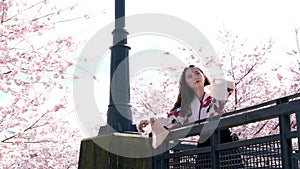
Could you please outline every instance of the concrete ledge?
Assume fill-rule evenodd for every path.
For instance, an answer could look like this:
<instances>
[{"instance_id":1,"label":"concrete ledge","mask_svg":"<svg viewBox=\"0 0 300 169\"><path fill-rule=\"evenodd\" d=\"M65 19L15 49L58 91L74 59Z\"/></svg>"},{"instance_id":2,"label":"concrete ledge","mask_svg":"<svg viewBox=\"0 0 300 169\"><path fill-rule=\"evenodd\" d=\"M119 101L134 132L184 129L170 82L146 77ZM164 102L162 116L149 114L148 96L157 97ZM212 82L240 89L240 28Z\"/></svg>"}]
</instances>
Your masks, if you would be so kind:
<instances>
[{"instance_id":1,"label":"concrete ledge","mask_svg":"<svg viewBox=\"0 0 300 169\"><path fill-rule=\"evenodd\" d=\"M152 154L153 150L150 142L148 137L143 136L135 134L119 133L113 133L85 139L81 141L80 153L78 169L150 169L152 168Z\"/></svg>"}]
</instances>

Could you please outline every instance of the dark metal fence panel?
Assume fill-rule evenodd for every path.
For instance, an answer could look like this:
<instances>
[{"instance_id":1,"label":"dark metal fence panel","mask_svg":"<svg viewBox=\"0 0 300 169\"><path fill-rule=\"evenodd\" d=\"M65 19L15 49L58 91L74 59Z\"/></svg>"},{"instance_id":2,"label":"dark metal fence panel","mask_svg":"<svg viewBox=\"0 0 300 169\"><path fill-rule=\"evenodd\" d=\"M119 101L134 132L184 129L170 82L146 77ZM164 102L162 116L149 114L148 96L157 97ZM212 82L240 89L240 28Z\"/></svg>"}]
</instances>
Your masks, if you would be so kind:
<instances>
[{"instance_id":1,"label":"dark metal fence panel","mask_svg":"<svg viewBox=\"0 0 300 169\"><path fill-rule=\"evenodd\" d=\"M298 153L296 153L292 155L293 159L293 167L294 169L298 169L300 166L300 154Z\"/></svg>"},{"instance_id":2,"label":"dark metal fence panel","mask_svg":"<svg viewBox=\"0 0 300 169\"><path fill-rule=\"evenodd\" d=\"M238 114L231 113L220 121L218 128L211 138L211 146L207 147L197 148L195 146L185 145L171 146L173 148L159 156L153 158L153 161L160 165L156 168L184 169L233 169L244 168L248 169L267 168L272 168L276 169L280 168L289 169L298 169L300 166L300 155L299 151L300 143L300 132L298 129L300 126L300 100L294 98L300 97L300 94L297 94L261 104L264 107L254 106L255 110L246 107L247 112L237 111ZM278 117L279 122L280 132L278 135L274 135L257 138L252 139L220 144L219 141L219 131L227 128L264 120ZM166 147L172 139L175 143L177 140L187 136L181 133L189 133L188 136L193 136L198 134L202 130L204 121L199 121L200 125L190 124L186 125L182 128L178 128L171 132L167 138L165 145ZM297 128L295 131L291 131L290 118L290 114L296 114ZM297 147L292 147L292 138L296 138L298 141Z\"/></svg>"},{"instance_id":3,"label":"dark metal fence panel","mask_svg":"<svg viewBox=\"0 0 300 169\"><path fill-rule=\"evenodd\" d=\"M282 168L282 160L281 156L280 141L278 140L274 140L276 141L265 142L257 144L252 144L239 147L238 152L242 160L242 166L245 168ZM234 160L236 161L234 162L240 162L238 161Z\"/></svg>"},{"instance_id":4,"label":"dark metal fence panel","mask_svg":"<svg viewBox=\"0 0 300 169\"><path fill-rule=\"evenodd\" d=\"M169 152L164 152L164 150L166 150L167 143L164 143L156 149L153 149L153 154L159 154L155 156L152 159L152 167L155 169L165 169L169 168L168 165L167 159L169 158Z\"/></svg>"},{"instance_id":5,"label":"dark metal fence panel","mask_svg":"<svg viewBox=\"0 0 300 169\"><path fill-rule=\"evenodd\" d=\"M192 168L196 169L200 168L207 169L211 169L212 167L211 153L210 152L206 152L198 153L188 154L177 152L175 156L171 156L173 155L171 153L169 160L167 161L169 164L169 168L172 169L192 169Z\"/></svg>"},{"instance_id":6,"label":"dark metal fence panel","mask_svg":"<svg viewBox=\"0 0 300 169\"><path fill-rule=\"evenodd\" d=\"M251 139L251 140L222 144L217 146L215 150L218 158L218 164L216 168L224 169L233 168L282 168L282 162L280 144L280 139L279 135L265 138L263 140L259 139ZM165 161L169 163L169 168L207 168L211 169L213 166L210 147L201 148L188 150L184 150L171 153L167 161Z\"/></svg>"}]
</instances>

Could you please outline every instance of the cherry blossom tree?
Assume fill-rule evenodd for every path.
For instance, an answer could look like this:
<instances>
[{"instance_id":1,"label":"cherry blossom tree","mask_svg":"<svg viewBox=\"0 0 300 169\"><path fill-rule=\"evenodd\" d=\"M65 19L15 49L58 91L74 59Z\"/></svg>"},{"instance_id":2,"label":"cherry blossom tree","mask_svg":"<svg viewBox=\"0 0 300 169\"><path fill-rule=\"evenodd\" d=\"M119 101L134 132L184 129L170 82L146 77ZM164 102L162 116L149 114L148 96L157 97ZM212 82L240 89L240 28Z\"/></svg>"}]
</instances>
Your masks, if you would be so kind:
<instances>
[{"instance_id":1,"label":"cherry blossom tree","mask_svg":"<svg viewBox=\"0 0 300 169\"><path fill-rule=\"evenodd\" d=\"M295 41L294 46L292 49L288 49L286 50L286 54L293 58L294 62L292 63L290 64L292 65L288 68L292 76L291 78L291 82L290 93L299 93L300 91L300 51L299 32L300 28L296 28L293 30Z\"/></svg>"},{"instance_id":2,"label":"cherry blossom tree","mask_svg":"<svg viewBox=\"0 0 300 169\"><path fill-rule=\"evenodd\" d=\"M219 32L220 35L218 39L220 43L215 47L221 60L221 64L220 65L226 74L227 77L235 82L235 92L230 96L226 106L226 112L252 106L266 101L275 99L286 95L288 93L282 78L284 76L276 70L280 68L279 66L272 67L267 64L271 55L272 48L275 42L271 37L266 40L255 44L247 42L247 38L236 35L229 31L224 30ZM153 83L154 82L144 83L138 86L136 83L132 85L132 96L133 107L138 114L144 118L150 115L155 116L154 112L168 112L172 107L178 93L178 83L172 83L164 81L168 83L160 83L160 87L156 87ZM278 133L278 122L276 119L266 120L266 121L249 124L232 129L232 132L237 133L241 139L246 139L263 136L269 134ZM187 54L184 56L187 63L200 65L201 61L196 59L195 58L192 51L183 47L179 47L177 51L183 51ZM172 98L158 100L154 99L152 101L153 91L160 89L165 89L170 87L170 91L160 90L160 96L166 96L168 93L173 92ZM211 63L202 63L203 68ZM142 79L137 82L141 83ZM167 56L170 53L166 52ZM154 107L156 110L152 111ZM176 68L182 70L182 68Z\"/></svg>"},{"instance_id":3,"label":"cherry blossom tree","mask_svg":"<svg viewBox=\"0 0 300 169\"><path fill-rule=\"evenodd\" d=\"M268 56L271 52L272 47L274 43L274 39L270 38L265 41L258 44L254 44L248 43L247 38L234 34L226 30L218 32L220 33L219 40L221 43L218 52L223 64L222 67L227 74L231 77L235 84L235 88L234 97L231 97L228 103L229 110L240 108L253 105L271 99L265 96L269 96L272 91L270 89L271 84L269 78L272 68L265 69L264 65L268 60ZM275 97L279 97L279 95Z\"/></svg>"},{"instance_id":4,"label":"cherry blossom tree","mask_svg":"<svg viewBox=\"0 0 300 169\"><path fill-rule=\"evenodd\" d=\"M78 159L80 138L80 132L76 129L70 126L67 117L72 110L70 94L70 85L73 78L71 70L75 60L74 53L79 44L73 40L73 36L66 34L62 36L57 36L55 31L58 24L72 20L86 18L86 16L66 19L64 15L73 11L77 4L61 7L49 1L45 0L36 1L36 0L24 1L2 0L0 3L0 76L0 98L6 101L1 101L0 108L0 168L76 168Z\"/></svg>"},{"instance_id":5,"label":"cherry blossom tree","mask_svg":"<svg viewBox=\"0 0 300 169\"><path fill-rule=\"evenodd\" d=\"M131 81L131 100L133 116L134 117L133 122L137 124L141 120L148 120L152 117L165 117L173 104L175 98L178 91L177 87L178 83L177 79L170 77L166 72L162 70L158 70L155 72L151 72L152 76L156 74L156 79L147 78L147 73L142 75L141 73L142 77L138 76Z\"/></svg>"},{"instance_id":6,"label":"cherry blossom tree","mask_svg":"<svg viewBox=\"0 0 300 169\"><path fill-rule=\"evenodd\" d=\"M220 40L222 44L220 45L223 50L218 54L222 57L223 63L222 67L235 82L235 88L234 97L230 97L227 106L227 111L253 106L264 102L285 96L288 94L288 89L286 86L286 81L283 80L284 74L280 70L282 65L271 65L267 63L270 62L271 52L275 41L271 38L257 45L252 46L250 43L247 43L247 39L244 39L228 31L225 30L220 32ZM272 134L276 134L279 133L279 126L278 119L272 119L232 128L232 132L233 132L239 135L240 139L248 139L256 137L260 137ZM292 123L295 121L293 118Z\"/></svg>"}]
</instances>

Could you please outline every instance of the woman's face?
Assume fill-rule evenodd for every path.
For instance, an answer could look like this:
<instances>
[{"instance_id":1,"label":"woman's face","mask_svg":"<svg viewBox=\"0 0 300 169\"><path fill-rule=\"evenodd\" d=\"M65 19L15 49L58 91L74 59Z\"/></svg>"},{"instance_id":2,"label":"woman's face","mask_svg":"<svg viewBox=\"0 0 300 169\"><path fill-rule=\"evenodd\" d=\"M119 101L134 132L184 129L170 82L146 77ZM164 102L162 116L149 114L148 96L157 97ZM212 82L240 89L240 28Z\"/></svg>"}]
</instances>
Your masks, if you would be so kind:
<instances>
[{"instance_id":1,"label":"woman's face","mask_svg":"<svg viewBox=\"0 0 300 169\"><path fill-rule=\"evenodd\" d=\"M198 70L200 69L196 67L192 67L188 69L187 70L185 73L185 79L189 87L191 87L195 92L195 90L199 90L199 87L203 87L204 85L204 76L200 70Z\"/></svg>"}]
</instances>

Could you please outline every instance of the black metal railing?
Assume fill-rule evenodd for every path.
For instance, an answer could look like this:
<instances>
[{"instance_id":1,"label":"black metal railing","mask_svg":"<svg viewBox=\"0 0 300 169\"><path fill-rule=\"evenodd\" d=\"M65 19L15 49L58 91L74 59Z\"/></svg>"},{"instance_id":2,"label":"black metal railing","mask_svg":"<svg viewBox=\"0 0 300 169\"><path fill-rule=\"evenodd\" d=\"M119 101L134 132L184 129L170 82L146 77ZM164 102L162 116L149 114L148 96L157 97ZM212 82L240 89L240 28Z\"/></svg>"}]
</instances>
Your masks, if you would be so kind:
<instances>
[{"instance_id":1,"label":"black metal railing","mask_svg":"<svg viewBox=\"0 0 300 169\"><path fill-rule=\"evenodd\" d=\"M188 143L181 140L185 138L199 135L200 131L209 133L204 126L213 121L214 119L198 121L194 123L181 126L176 128L171 131L163 144L159 147L157 151L161 150L161 154L153 157L153 168L158 169L164 169L168 168L173 169L215 169L256 168L273 168L298 169L300 162L299 144L300 132L298 129L300 126L300 93L293 95L284 97L243 109L230 112L223 115L220 120L218 126L211 136L210 142L210 146L199 148L194 144ZM258 122L274 118L278 119L279 133L268 136L259 137L247 140L243 140L220 144L220 131L226 129L251 123ZM296 118L296 126L292 131L291 122L291 116L293 113ZM292 142L297 142L293 147Z\"/></svg>"}]
</instances>

